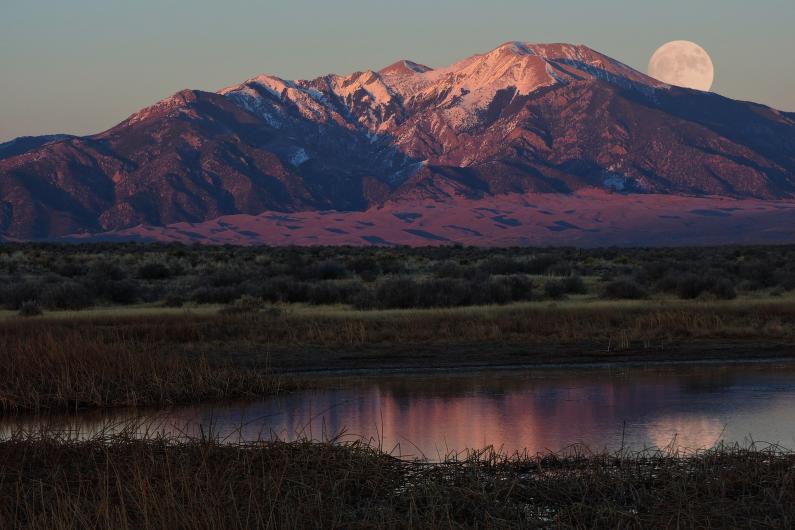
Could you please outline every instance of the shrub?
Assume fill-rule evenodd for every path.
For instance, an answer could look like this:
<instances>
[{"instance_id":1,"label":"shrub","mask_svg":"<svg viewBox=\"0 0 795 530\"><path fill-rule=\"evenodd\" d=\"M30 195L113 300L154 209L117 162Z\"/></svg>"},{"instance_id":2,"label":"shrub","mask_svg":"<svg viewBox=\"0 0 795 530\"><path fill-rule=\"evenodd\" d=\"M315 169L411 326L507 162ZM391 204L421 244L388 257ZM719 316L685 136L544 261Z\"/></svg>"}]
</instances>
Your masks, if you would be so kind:
<instances>
[{"instance_id":1,"label":"shrub","mask_svg":"<svg viewBox=\"0 0 795 530\"><path fill-rule=\"evenodd\" d=\"M605 287L603 297L611 299L640 299L645 298L647 294L640 285L633 281L629 280L616 280L606 285Z\"/></svg>"},{"instance_id":2,"label":"shrub","mask_svg":"<svg viewBox=\"0 0 795 530\"><path fill-rule=\"evenodd\" d=\"M111 281L106 284L103 290L103 296L111 302L124 305L132 304L137 301L139 288L138 283L133 280L121 280L117 281Z\"/></svg>"},{"instance_id":3,"label":"shrub","mask_svg":"<svg viewBox=\"0 0 795 530\"><path fill-rule=\"evenodd\" d=\"M785 291L790 291L795 289L795 272L790 270L786 270L779 273L777 277L777 281L780 287Z\"/></svg>"},{"instance_id":4,"label":"shrub","mask_svg":"<svg viewBox=\"0 0 795 530\"><path fill-rule=\"evenodd\" d=\"M95 293L86 285L71 281L64 281L45 285L42 291L41 297L41 301L44 306L50 309L69 310L77 310L84 309L93 305L95 300Z\"/></svg>"},{"instance_id":5,"label":"shrub","mask_svg":"<svg viewBox=\"0 0 795 530\"><path fill-rule=\"evenodd\" d=\"M463 277L465 269L455 261L451 260L446 260L435 265L432 270L434 274L437 278L459 278Z\"/></svg>"},{"instance_id":6,"label":"shrub","mask_svg":"<svg viewBox=\"0 0 795 530\"><path fill-rule=\"evenodd\" d=\"M226 315L235 315L259 313L261 312L269 316L280 316L281 310L271 305L266 305L262 299L248 295L244 295L237 299L220 310L219 313Z\"/></svg>"},{"instance_id":7,"label":"shrub","mask_svg":"<svg viewBox=\"0 0 795 530\"><path fill-rule=\"evenodd\" d=\"M300 271L298 275L303 279L310 280L331 280L348 278L350 273L345 265L339 261L329 260L325 260L314 264Z\"/></svg>"},{"instance_id":8,"label":"shrub","mask_svg":"<svg viewBox=\"0 0 795 530\"><path fill-rule=\"evenodd\" d=\"M371 283L377 280L379 276L377 272L370 270L365 270L361 272L360 271L359 275L362 281L369 283Z\"/></svg>"},{"instance_id":9,"label":"shrub","mask_svg":"<svg viewBox=\"0 0 795 530\"><path fill-rule=\"evenodd\" d=\"M376 260L370 256L364 256L353 259L349 266L352 271L364 278L365 274L369 277L375 276L376 277L380 274L381 268Z\"/></svg>"},{"instance_id":10,"label":"shrub","mask_svg":"<svg viewBox=\"0 0 795 530\"><path fill-rule=\"evenodd\" d=\"M511 287L504 277L490 278L485 284L469 284L472 291L472 299L473 303L481 305L500 304L505 304L511 301L512 294Z\"/></svg>"},{"instance_id":11,"label":"shrub","mask_svg":"<svg viewBox=\"0 0 795 530\"><path fill-rule=\"evenodd\" d=\"M377 308L377 301L374 294L372 290L366 289L362 289L351 302L354 308L361 310L371 310Z\"/></svg>"},{"instance_id":12,"label":"shrub","mask_svg":"<svg viewBox=\"0 0 795 530\"><path fill-rule=\"evenodd\" d=\"M549 267L548 266L546 273L555 276L570 276L572 273L572 264L568 261L558 261Z\"/></svg>"},{"instance_id":13,"label":"shrub","mask_svg":"<svg viewBox=\"0 0 795 530\"><path fill-rule=\"evenodd\" d=\"M471 299L469 286L464 281L455 279L446 278L426 281L421 283L417 291L417 305L420 307L450 307L464 305L469 305Z\"/></svg>"},{"instance_id":14,"label":"shrub","mask_svg":"<svg viewBox=\"0 0 795 530\"><path fill-rule=\"evenodd\" d=\"M554 255L539 255L526 262L524 268L524 273L541 275L546 274L551 266L555 264L558 260Z\"/></svg>"},{"instance_id":15,"label":"shrub","mask_svg":"<svg viewBox=\"0 0 795 530\"><path fill-rule=\"evenodd\" d=\"M41 288L40 284L36 284L26 281L14 282L4 287L0 293L0 298L7 309L14 310L19 310L24 303L30 301L39 301Z\"/></svg>"},{"instance_id":16,"label":"shrub","mask_svg":"<svg viewBox=\"0 0 795 530\"><path fill-rule=\"evenodd\" d=\"M754 260L750 260L742 265L740 268L740 274L742 278L758 284L764 287L772 287L776 282L775 274L772 265L765 261L756 260L756 259Z\"/></svg>"},{"instance_id":17,"label":"shrub","mask_svg":"<svg viewBox=\"0 0 795 530\"><path fill-rule=\"evenodd\" d=\"M580 276L574 275L575 276L570 276L561 280L565 288L567 293L574 294L587 294L587 289L584 282Z\"/></svg>"},{"instance_id":18,"label":"shrub","mask_svg":"<svg viewBox=\"0 0 795 530\"><path fill-rule=\"evenodd\" d=\"M353 302L364 287L357 281L322 281L308 285L307 302L314 304L349 304Z\"/></svg>"},{"instance_id":19,"label":"shrub","mask_svg":"<svg viewBox=\"0 0 795 530\"><path fill-rule=\"evenodd\" d=\"M146 263L139 267L137 274L139 278L147 280L160 280L169 278L171 275L170 269L164 264L160 262L155 261Z\"/></svg>"},{"instance_id":20,"label":"shrub","mask_svg":"<svg viewBox=\"0 0 795 530\"><path fill-rule=\"evenodd\" d=\"M517 276L511 276L508 280L511 290L511 299L514 301L529 301L535 298L534 289L535 291L535 284L529 277L522 275Z\"/></svg>"},{"instance_id":21,"label":"shrub","mask_svg":"<svg viewBox=\"0 0 795 530\"><path fill-rule=\"evenodd\" d=\"M679 281L680 279L677 274L671 273L667 273L657 282L656 287L657 291L667 292L669 293L678 291Z\"/></svg>"},{"instance_id":22,"label":"shrub","mask_svg":"<svg viewBox=\"0 0 795 530\"><path fill-rule=\"evenodd\" d=\"M406 271L404 260L400 259L397 259L393 256L389 256L384 258L379 258L378 263L379 267L383 274L389 274L396 275L405 273Z\"/></svg>"},{"instance_id":23,"label":"shrub","mask_svg":"<svg viewBox=\"0 0 795 530\"><path fill-rule=\"evenodd\" d=\"M643 272L645 277L649 280L655 281L664 279L668 276L670 271L674 266L676 264L668 260L661 260L643 264Z\"/></svg>"},{"instance_id":24,"label":"shrub","mask_svg":"<svg viewBox=\"0 0 795 530\"><path fill-rule=\"evenodd\" d=\"M683 299L694 299L712 287L711 283L704 279L693 275L686 275L679 280L677 284L677 292L679 297Z\"/></svg>"},{"instance_id":25,"label":"shrub","mask_svg":"<svg viewBox=\"0 0 795 530\"><path fill-rule=\"evenodd\" d=\"M163 307L182 307L186 300L182 295L173 293L169 293L163 300Z\"/></svg>"},{"instance_id":26,"label":"shrub","mask_svg":"<svg viewBox=\"0 0 795 530\"><path fill-rule=\"evenodd\" d=\"M42 310L38 303L34 301L27 301L20 305L19 315L23 317L28 317L39 316L43 314Z\"/></svg>"},{"instance_id":27,"label":"shrub","mask_svg":"<svg viewBox=\"0 0 795 530\"><path fill-rule=\"evenodd\" d=\"M496 256L484 261L481 265L481 269L492 275L505 275L523 272L522 264L511 258L504 256Z\"/></svg>"},{"instance_id":28,"label":"shrub","mask_svg":"<svg viewBox=\"0 0 795 530\"><path fill-rule=\"evenodd\" d=\"M556 280L550 280L545 283L544 288L544 292L547 298L554 299L560 299L564 298L567 292L566 286L562 281Z\"/></svg>"},{"instance_id":29,"label":"shrub","mask_svg":"<svg viewBox=\"0 0 795 530\"><path fill-rule=\"evenodd\" d=\"M257 281L247 282L244 286L245 292L255 295L271 302L284 302L288 303L307 302L310 296L309 291L309 285L285 276L281 276L261 281Z\"/></svg>"},{"instance_id":30,"label":"shrub","mask_svg":"<svg viewBox=\"0 0 795 530\"><path fill-rule=\"evenodd\" d=\"M721 299L728 300L736 299L737 295L734 286L732 282L726 279L721 279L716 282L710 291L717 297Z\"/></svg>"},{"instance_id":31,"label":"shrub","mask_svg":"<svg viewBox=\"0 0 795 530\"><path fill-rule=\"evenodd\" d=\"M737 285L737 290L748 292L762 290L763 286L757 282L746 280L741 280Z\"/></svg>"},{"instance_id":32,"label":"shrub","mask_svg":"<svg viewBox=\"0 0 795 530\"><path fill-rule=\"evenodd\" d=\"M60 275L69 278L73 278L81 276L85 273L84 267L78 263L71 262L67 262L61 264L54 267L54 271Z\"/></svg>"},{"instance_id":33,"label":"shrub","mask_svg":"<svg viewBox=\"0 0 795 530\"><path fill-rule=\"evenodd\" d=\"M489 283L491 287L491 300L487 303L504 303L502 300L507 295L507 301L528 301L534 299L534 290L535 286L533 281L525 275L512 275L492 278ZM480 288L476 282L471 287L476 294Z\"/></svg>"},{"instance_id":34,"label":"shrub","mask_svg":"<svg viewBox=\"0 0 795 530\"><path fill-rule=\"evenodd\" d=\"M248 275L238 268L234 267L223 267L213 271L204 277L204 283L208 284L214 287L222 287L237 286L244 282L247 279Z\"/></svg>"},{"instance_id":35,"label":"shrub","mask_svg":"<svg viewBox=\"0 0 795 530\"><path fill-rule=\"evenodd\" d=\"M227 304L242 296L242 291L239 287L227 286L218 287L208 286L196 289L193 294L193 298L197 303L204 304L215 304L219 303L223 304Z\"/></svg>"},{"instance_id":36,"label":"shrub","mask_svg":"<svg viewBox=\"0 0 795 530\"><path fill-rule=\"evenodd\" d=\"M102 260L100 261L96 261L91 264L88 271L88 275L91 279L91 281L102 283L109 281L118 281L124 279L126 276L125 272L114 262L110 260Z\"/></svg>"},{"instance_id":37,"label":"shrub","mask_svg":"<svg viewBox=\"0 0 795 530\"><path fill-rule=\"evenodd\" d=\"M387 308L409 308L416 307L419 299L419 291L417 283L413 279L400 277L384 280L377 285L375 293L376 303L378 307Z\"/></svg>"}]
</instances>

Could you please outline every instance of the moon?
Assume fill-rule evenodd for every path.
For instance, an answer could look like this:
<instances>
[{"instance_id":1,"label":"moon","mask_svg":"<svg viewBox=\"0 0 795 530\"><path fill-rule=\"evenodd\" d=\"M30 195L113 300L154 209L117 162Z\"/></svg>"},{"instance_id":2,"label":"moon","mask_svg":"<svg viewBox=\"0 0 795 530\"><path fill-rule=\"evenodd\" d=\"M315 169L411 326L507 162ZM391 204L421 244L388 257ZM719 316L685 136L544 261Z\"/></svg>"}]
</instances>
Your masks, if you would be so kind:
<instances>
[{"instance_id":1,"label":"moon","mask_svg":"<svg viewBox=\"0 0 795 530\"><path fill-rule=\"evenodd\" d=\"M710 91L714 78L714 65L708 53L698 44L688 41L679 40L666 43L655 51L649 62L648 69L648 75L668 84L703 91Z\"/></svg>"}]
</instances>

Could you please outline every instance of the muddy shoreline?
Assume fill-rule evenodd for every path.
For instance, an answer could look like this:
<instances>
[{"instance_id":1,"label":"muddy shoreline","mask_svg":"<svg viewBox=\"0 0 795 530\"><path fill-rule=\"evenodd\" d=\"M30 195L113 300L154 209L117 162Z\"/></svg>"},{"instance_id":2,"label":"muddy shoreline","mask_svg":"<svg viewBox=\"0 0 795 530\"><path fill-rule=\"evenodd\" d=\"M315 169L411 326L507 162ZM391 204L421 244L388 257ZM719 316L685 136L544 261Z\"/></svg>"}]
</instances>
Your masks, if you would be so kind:
<instances>
[{"instance_id":1,"label":"muddy shoreline","mask_svg":"<svg viewBox=\"0 0 795 530\"><path fill-rule=\"evenodd\" d=\"M373 374L386 373L417 373L430 372L560 368L594 368L657 365L727 364L795 362L795 345L757 340L703 340L665 345L663 349L629 349L621 351L607 351L603 345L590 344L538 345L471 344L395 346L371 346L355 349L340 350L318 347L275 349L265 354L235 354L236 361L261 361L264 355L274 373L286 376Z\"/></svg>"}]
</instances>

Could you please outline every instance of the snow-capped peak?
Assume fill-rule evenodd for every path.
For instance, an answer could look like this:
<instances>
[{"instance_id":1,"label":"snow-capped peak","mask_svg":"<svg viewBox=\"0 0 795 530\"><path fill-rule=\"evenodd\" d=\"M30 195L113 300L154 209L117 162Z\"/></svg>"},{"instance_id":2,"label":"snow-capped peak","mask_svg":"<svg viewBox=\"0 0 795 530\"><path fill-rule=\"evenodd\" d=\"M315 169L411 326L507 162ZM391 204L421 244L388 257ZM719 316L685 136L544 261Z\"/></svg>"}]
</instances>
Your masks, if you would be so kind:
<instances>
[{"instance_id":1,"label":"snow-capped peak","mask_svg":"<svg viewBox=\"0 0 795 530\"><path fill-rule=\"evenodd\" d=\"M379 71L379 74L383 76L421 74L433 70L429 67L406 59L402 59L386 67Z\"/></svg>"},{"instance_id":2,"label":"snow-capped peak","mask_svg":"<svg viewBox=\"0 0 795 530\"><path fill-rule=\"evenodd\" d=\"M335 93L342 98L349 98L358 92L362 91L367 94L373 103L380 105L385 105L391 103L393 96L393 92L378 73L369 70L365 72L358 72L348 77L334 76L333 88Z\"/></svg>"},{"instance_id":3,"label":"snow-capped peak","mask_svg":"<svg viewBox=\"0 0 795 530\"><path fill-rule=\"evenodd\" d=\"M275 96L281 98L284 93L291 89L295 89L295 82L282 79L276 76L263 74L251 78L240 84L227 87L219 91L219 94L226 95L240 91L244 87L258 87L266 90Z\"/></svg>"},{"instance_id":4,"label":"snow-capped peak","mask_svg":"<svg viewBox=\"0 0 795 530\"><path fill-rule=\"evenodd\" d=\"M130 116L126 121L126 123L132 124L146 120L154 116L173 115L191 112L186 109L188 104L196 100L197 96L195 91L188 89L184 89L166 98L159 101L154 104L139 111Z\"/></svg>"},{"instance_id":5,"label":"snow-capped peak","mask_svg":"<svg viewBox=\"0 0 795 530\"><path fill-rule=\"evenodd\" d=\"M349 125L355 127L363 126L375 133L388 130L406 117L411 108L436 108L442 122L454 128L465 126L476 118L477 111L487 108L501 90L513 89L513 96L525 96L545 87L597 80L628 86L658 87L662 85L641 73L585 46L561 43L543 44L509 41L484 54L475 55L444 68L434 69L416 62L402 59L377 72L368 70L347 76L329 75L309 81L289 81L273 76L263 75L252 78L242 84L221 90L220 94L229 97L245 108L262 116L276 127L285 116L285 109L278 102L291 102L303 116L322 122L348 120L345 116L357 116Z\"/></svg>"}]
</instances>

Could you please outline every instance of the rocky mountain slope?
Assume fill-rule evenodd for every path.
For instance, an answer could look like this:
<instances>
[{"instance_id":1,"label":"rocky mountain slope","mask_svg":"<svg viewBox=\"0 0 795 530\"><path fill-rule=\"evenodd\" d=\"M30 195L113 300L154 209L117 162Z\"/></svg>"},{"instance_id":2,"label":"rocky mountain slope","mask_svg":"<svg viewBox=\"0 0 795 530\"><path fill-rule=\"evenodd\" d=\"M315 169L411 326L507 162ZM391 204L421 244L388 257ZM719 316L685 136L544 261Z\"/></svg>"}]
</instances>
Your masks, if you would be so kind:
<instances>
[{"instance_id":1,"label":"rocky mountain slope","mask_svg":"<svg viewBox=\"0 0 795 530\"><path fill-rule=\"evenodd\" d=\"M62 134L53 134L55 135L29 136L20 137L4 143L0 143L0 160L23 154L47 144L68 139L74 138L74 136Z\"/></svg>"},{"instance_id":2,"label":"rocky mountain slope","mask_svg":"<svg viewBox=\"0 0 795 530\"><path fill-rule=\"evenodd\" d=\"M349 76L330 75L307 81L290 81L263 75L213 93L185 90L135 114L113 128L98 135L49 141L0 160L0 234L16 238L45 238L77 233L118 231L139 225L162 226L179 222L198 223L233 214L334 210L363 211L387 203L474 200L506 194L575 193L593 188L629 193L718 196L740 199L789 199L795 192L795 115L713 94L667 86L587 47L562 44L538 45L513 42L438 70L405 59L378 71L357 72Z\"/></svg>"}]
</instances>

